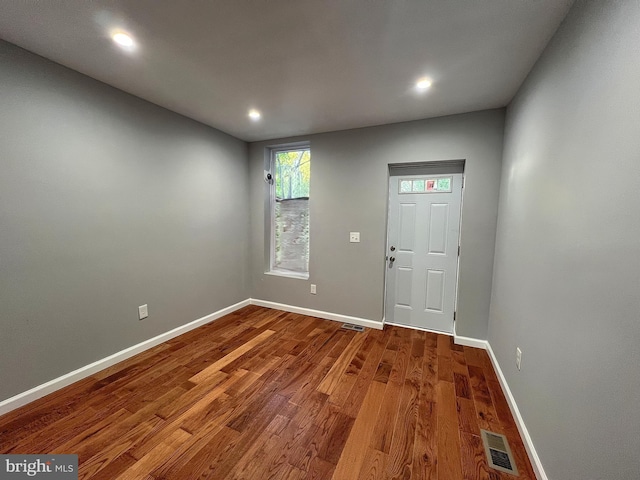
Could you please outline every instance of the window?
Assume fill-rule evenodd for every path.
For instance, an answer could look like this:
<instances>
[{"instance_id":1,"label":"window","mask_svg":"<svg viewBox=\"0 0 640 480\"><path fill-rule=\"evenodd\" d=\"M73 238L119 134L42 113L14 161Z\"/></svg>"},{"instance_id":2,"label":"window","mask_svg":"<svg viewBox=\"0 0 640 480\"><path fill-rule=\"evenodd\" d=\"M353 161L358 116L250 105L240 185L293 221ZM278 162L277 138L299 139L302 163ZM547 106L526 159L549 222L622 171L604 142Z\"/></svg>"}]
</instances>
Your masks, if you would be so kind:
<instances>
[{"instance_id":1,"label":"window","mask_svg":"<svg viewBox=\"0 0 640 480\"><path fill-rule=\"evenodd\" d=\"M309 212L311 157L309 144L271 149L270 168L272 179L270 183L271 239L270 272L285 275L304 278L308 278L309 268Z\"/></svg>"},{"instance_id":2,"label":"window","mask_svg":"<svg viewBox=\"0 0 640 480\"><path fill-rule=\"evenodd\" d=\"M406 179L400 179L400 188L399 190L400 194L421 193L447 193L451 192L451 185L452 177L436 177L436 178Z\"/></svg>"}]
</instances>

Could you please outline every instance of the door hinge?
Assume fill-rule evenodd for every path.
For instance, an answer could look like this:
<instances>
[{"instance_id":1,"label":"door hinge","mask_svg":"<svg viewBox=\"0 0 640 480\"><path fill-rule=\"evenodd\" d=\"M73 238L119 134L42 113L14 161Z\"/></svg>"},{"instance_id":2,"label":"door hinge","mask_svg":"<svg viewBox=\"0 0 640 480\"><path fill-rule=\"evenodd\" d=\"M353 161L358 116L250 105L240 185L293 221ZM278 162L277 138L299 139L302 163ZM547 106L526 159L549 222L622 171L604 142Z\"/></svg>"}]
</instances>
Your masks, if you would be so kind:
<instances>
[{"instance_id":1,"label":"door hinge","mask_svg":"<svg viewBox=\"0 0 640 480\"><path fill-rule=\"evenodd\" d=\"M454 311L453 315L453 319L455 322L456 318L456 313L458 312Z\"/></svg>"},{"instance_id":2,"label":"door hinge","mask_svg":"<svg viewBox=\"0 0 640 480\"><path fill-rule=\"evenodd\" d=\"M460 256L460 246L458 246L458 256Z\"/></svg>"}]
</instances>

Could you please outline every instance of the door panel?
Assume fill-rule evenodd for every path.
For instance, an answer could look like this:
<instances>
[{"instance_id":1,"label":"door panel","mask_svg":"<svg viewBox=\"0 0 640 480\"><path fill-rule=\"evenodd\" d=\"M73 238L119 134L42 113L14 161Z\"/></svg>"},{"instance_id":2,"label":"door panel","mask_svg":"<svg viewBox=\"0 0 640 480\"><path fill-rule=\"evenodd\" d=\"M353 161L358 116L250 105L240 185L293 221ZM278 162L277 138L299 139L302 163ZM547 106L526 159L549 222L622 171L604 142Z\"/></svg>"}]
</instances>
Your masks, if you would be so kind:
<instances>
[{"instance_id":1,"label":"door panel","mask_svg":"<svg viewBox=\"0 0 640 480\"><path fill-rule=\"evenodd\" d=\"M416 203L400 203L400 233L398 245L399 250L409 252L413 252L415 243L416 211Z\"/></svg>"},{"instance_id":2,"label":"door panel","mask_svg":"<svg viewBox=\"0 0 640 480\"><path fill-rule=\"evenodd\" d=\"M442 313L444 308L444 296L445 276L445 272L441 270L432 270L427 270L426 283L426 294L425 309L434 312Z\"/></svg>"},{"instance_id":3,"label":"door panel","mask_svg":"<svg viewBox=\"0 0 640 480\"><path fill-rule=\"evenodd\" d=\"M396 304L405 307L411 308L412 286L412 282L413 272L411 268L399 267L397 271L396 298Z\"/></svg>"},{"instance_id":4,"label":"door panel","mask_svg":"<svg viewBox=\"0 0 640 480\"><path fill-rule=\"evenodd\" d=\"M385 311L385 321L419 328L452 333L457 276L458 246L462 184L462 174L457 173L448 175L406 175L390 177L389 200L388 239Z\"/></svg>"},{"instance_id":5,"label":"door panel","mask_svg":"<svg viewBox=\"0 0 640 480\"><path fill-rule=\"evenodd\" d=\"M445 254L446 250L448 229L449 207L449 204L432 204L430 207L430 219L428 229L428 236L429 240L428 245L428 254Z\"/></svg>"}]
</instances>

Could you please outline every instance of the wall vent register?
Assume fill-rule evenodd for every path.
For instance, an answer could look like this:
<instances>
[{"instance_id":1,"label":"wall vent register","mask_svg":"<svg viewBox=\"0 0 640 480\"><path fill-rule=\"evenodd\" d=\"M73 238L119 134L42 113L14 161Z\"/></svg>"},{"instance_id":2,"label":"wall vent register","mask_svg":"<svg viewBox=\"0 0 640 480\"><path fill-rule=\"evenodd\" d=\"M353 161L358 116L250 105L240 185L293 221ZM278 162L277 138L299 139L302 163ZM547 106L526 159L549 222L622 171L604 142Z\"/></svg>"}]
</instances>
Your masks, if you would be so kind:
<instances>
[{"instance_id":1,"label":"wall vent register","mask_svg":"<svg viewBox=\"0 0 640 480\"><path fill-rule=\"evenodd\" d=\"M481 429L481 434L489 467L516 476L518 475L518 471L514 461L513 456L505 436L503 435L487 431Z\"/></svg>"},{"instance_id":2,"label":"wall vent register","mask_svg":"<svg viewBox=\"0 0 640 480\"><path fill-rule=\"evenodd\" d=\"M346 324L343 324L341 328L344 329L351 330L359 332L363 332L365 329L363 326L345 323Z\"/></svg>"}]
</instances>

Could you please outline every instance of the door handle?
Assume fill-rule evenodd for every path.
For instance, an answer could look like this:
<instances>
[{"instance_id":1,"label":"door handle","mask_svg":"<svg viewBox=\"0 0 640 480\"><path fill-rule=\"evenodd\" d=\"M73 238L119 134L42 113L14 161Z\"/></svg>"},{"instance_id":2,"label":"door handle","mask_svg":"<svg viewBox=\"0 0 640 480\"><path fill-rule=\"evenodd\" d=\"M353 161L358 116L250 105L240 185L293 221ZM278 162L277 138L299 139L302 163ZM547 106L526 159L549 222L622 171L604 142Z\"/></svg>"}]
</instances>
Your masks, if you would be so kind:
<instances>
[{"instance_id":1,"label":"door handle","mask_svg":"<svg viewBox=\"0 0 640 480\"><path fill-rule=\"evenodd\" d=\"M389 257L389 260L390 264L394 262L395 261L395 257L391 256L393 257Z\"/></svg>"}]
</instances>

